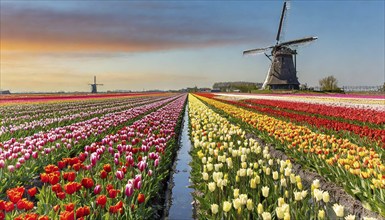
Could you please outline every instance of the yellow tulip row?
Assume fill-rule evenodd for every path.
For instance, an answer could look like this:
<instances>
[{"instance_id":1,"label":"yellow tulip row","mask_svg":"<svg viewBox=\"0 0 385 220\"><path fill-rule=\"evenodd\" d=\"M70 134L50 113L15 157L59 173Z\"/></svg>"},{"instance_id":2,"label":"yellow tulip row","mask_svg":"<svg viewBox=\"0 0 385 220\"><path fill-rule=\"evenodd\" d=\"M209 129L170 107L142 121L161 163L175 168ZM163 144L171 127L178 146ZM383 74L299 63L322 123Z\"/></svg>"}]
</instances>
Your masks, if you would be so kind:
<instances>
[{"instance_id":1,"label":"yellow tulip row","mask_svg":"<svg viewBox=\"0 0 385 220\"><path fill-rule=\"evenodd\" d=\"M314 132L305 126L301 126L265 115L261 114L228 104L204 97L199 96L200 99L236 118L238 118L247 123L253 126L258 130L265 132L286 147L286 150L297 151L307 154L313 154L324 160L331 166L336 165L349 172L364 179L370 178L371 188L380 188L385 189L385 166L379 155L375 150L366 148L365 146L359 146L346 139L337 138L332 135L322 134Z\"/></svg>"},{"instance_id":2,"label":"yellow tulip row","mask_svg":"<svg viewBox=\"0 0 385 220\"><path fill-rule=\"evenodd\" d=\"M293 173L291 162L272 158L267 147L263 147L254 139L246 137L246 132L240 127L231 123L226 119L213 111L194 96L189 95L189 111L191 140L193 144L192 155L192 170L191 177L195 189L201 192L194 195L199 203L199 208L197 212L199 219L283 219L320 219L327 218L344 217L344 207L338 204L333 207L329 203L329 193L319 189L319 182L315 179L310 190L303 187L301 177ZM325 213L331 213L331 216L325 216Z\"/></svg>"}]
</instances>

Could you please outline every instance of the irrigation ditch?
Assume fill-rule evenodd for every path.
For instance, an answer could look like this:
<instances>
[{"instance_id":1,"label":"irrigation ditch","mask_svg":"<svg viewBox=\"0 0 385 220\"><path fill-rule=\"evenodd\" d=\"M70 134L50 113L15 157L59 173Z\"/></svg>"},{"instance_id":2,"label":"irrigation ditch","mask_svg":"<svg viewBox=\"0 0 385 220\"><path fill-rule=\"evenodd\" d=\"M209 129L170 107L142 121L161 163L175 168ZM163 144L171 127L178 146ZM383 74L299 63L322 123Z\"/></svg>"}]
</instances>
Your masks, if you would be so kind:
<instances>
[{"instance_id":1,"label":"irrigation ditch","mask_svg":"<svg viewBox=\"0 0 385 220\"><path fill-rule=\"evenodd\" d=\"M176 220L193 219L193 210L192 205L193 199L192 195L193 191L190 187L189 189L190 181L190 174L191 168L189 164L191 160L189 153L191 146L191 142L189 136L189 130L188 105L186 105L179 140L179 150L177 151L177 155L173 165L172 170L168 184L166 195L165 207L163 215L163 219Z\"/></svg>"}]
</instances>

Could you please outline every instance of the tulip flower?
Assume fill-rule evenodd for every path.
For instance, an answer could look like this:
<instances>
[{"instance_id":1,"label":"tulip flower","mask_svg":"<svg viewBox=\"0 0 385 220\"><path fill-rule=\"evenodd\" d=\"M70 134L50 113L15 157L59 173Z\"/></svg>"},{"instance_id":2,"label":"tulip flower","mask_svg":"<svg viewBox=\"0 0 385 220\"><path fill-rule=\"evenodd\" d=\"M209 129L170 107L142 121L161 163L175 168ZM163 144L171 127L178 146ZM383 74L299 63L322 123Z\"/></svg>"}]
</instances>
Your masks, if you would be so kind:
<instances>
[{"instance_id":1,"label":"tulip flower","mask_svg":"<svg viewBox=\"0 0 385 220\"><path fill-rule=\"evenodd\" d=\"M328 203L330 199L329 194L326 190L324 193L323 191L322 198L323 196L323 201L326 203Z\"/></svg>"},{"instance_id":2,"label":"tulip flower","mask_svg":"<svg viewBox=\"0 0 385 220\"><path fill-rule=\"evenodd\" d=\"M263 186L262 189L262 194L264 197L268 197L269 193L269 187L267 186Z\"/></svg>"},{"instance_id":3,"label":"tulip flower","mask_svg":"<svg viewBox=\"0 0 385 220\"><path fill-rule=\"evenodd\" d=\"M320 219L324 219L325 217L325 211L323 210L319 210L318 214L318 218Z\"/></svg>"},{"instance_id":4,"label":"tulip flower","mask_svg":"<svg viewBox=\"0 0 385 220\"><path fill-rule=\"evenodd\" d=\"M133 184L129 182L130 183L126 184L125 189L125 193L127 197L129 197L133 194L134 190Z\"/></svg>"},{"instance_id":5,"label":"tulip flower","mask_svg":"<svg viewBox=\"0 0 385 220\"><path fill-rule=\"evenodd\" d=\"M37 188L35 187L28 189L27 191L29 195L29 196L34 197L37 192Z\"/></svg>"},{"instance_id":6,"label":"tulip flower","mask_svg":"<svg viewBox=\"0 0 385 220\"><path fill-rule=\"evenodd\" d=\"M268 212L263 212L262 215L262 219L265 220L271 220L271 214Z\"/></svg>"},{"instance_id":7,"label":"tulip flower","mask_svg":"<svg viewBox=\"0 0 385 220\"><path fill-rule=\"evenodd\" d=\"M257 210L258 214L262 214L264 210L263 206L260 202L257 207Z\"/></svg>"},{"instance_id":8,"label":"tulip flower","mask_svg":"<svg viewBox=\"0 0 385 220\"><path fill-rule=\"evenodd\" d=\"M355 220L356 218L356 216L354 215L347 215L346 217L345 215L345 220Z\"/></svg>"},{"instance_id":9,"label":"tulip flower","mask_svg":"<svg viewBox=\"0 0 385 220\"><path fill-rule=\"evenodd\" d=\"M210 191L211 192L215 191L216 186L215 182L210 182L209 184L208 182L208 187Z\"/></svg>"},{"instance_id":10,"label":"tulip flower","mask_svg":"<svg viewBox=\"0 0 385 220\"><path fill-rule=\"evenodd\" d=\"M216 204L211 204L211 210L212 214L217 214L218 213L218 209L220 207Z\"/></svg>"},{"instance_id":11,"label":"tulip flower","mask_svg":"<svg viewBox=\"0 0 385 220\"><path fill-rule=\"evenodd\" d=\"M142 178L140 174L138 175L136 175L133 181L134 188L136 189L140 189L141 188L142 180L141 182Z\"/></svg>"},{"instance_id":12,"label":"tulip flower","mask_svg":"<svg viewBox=\"0 0 385 220\"><path fill-rule=\"evenodd\" d=\"M104 195L99 195L96 199L96 204L102 207L104 207L107 201L107 197Z\"/></svg>"},{"instance_id":13,"label":"tulip flower","mask_svg":"<svg viewBox=\"0 0 385 220\"><path fill-rule=\"evenodd\" d=\"M333 205L333 209L336 214L337 217L344 217L344 206L340 205L336 203Z\"/></svg>"},{"instance_id":14,"label":"tulip flower","mask_svg":"<svg viewBox=\"0 0 385 220\"><path fill-rule=\"evenodd\" d=\"M140 194L139 192L138 197L137 199L139 204L143 203L145 200L145 195L141 193Z\"/></svg>"},{"instance_id":15,"label":"tulip flower","mask_svg":"<svg viewBox=\"0 0 385 220\"><path fill-rule=\"evenodd\" d=\"M232 206L232 204L230 202L226 201L224 201L223 206L223 211L225 212L229 212Z\"/></svg>"},{"instance_id":16,"label":"tulip flower","mask_svg":"<svg viewBox=\"0 0 385 220\"><path fill-rule=\"evenodd\" d=\"M92 188L94 184L93 180L90 178L83 178L81 181L82 186L86 188L87 189Z\"/></svg>"},{"instance_id":17,"label":"tulip flower","mask_svg":"<svg viewBox=\"0 0 385 220\"><path fill-rule=\"evenodd\" d=\"M101 185L99 184L95 186L94 190L94 194L96 195L100 193L102 189Z\"/></svg>"},{"instance_id":18,"label":"tulip flower","mask_svg":"<svg viewBox=\"0 0 385 220\"><path fill-rule=\"evenodd\" d=\"M115 176L120 180L122 180L124 177L124 172L120 170L118 170L117 172L116 170Z\"/></svg>"}]
</instances>

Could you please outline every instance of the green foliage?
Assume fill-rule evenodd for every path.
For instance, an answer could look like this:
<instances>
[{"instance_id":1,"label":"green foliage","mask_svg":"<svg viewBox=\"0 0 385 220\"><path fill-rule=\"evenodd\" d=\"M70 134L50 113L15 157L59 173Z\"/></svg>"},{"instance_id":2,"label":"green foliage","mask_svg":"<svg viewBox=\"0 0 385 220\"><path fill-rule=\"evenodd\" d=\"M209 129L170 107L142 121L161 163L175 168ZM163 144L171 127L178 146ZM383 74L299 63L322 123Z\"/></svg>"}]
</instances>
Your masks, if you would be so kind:
<instances>
[{"instance_id":1,"label":"green foliage","mask_svg":"<svg viewBox=\"0 0 385 220\"><path fill-rule=\"evenodd\" d=\"M341 90L338 86L338 80L332 75L327 77L326 77L320 80L319 81L319 85L320 83L321 90L325 91L336 92L340 92Z\"/></svg>"}]
</instances>

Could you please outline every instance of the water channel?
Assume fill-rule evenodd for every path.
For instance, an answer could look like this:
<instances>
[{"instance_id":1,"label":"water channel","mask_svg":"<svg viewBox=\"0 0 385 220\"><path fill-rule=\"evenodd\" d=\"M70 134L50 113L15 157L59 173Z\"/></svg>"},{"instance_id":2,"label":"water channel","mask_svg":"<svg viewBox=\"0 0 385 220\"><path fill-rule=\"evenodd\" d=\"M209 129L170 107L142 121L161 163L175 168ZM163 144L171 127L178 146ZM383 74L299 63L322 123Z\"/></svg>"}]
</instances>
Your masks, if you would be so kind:
<instances>
[{"instance_id":1,"label":"water channel","mask_svg":"<svg viewBox=\"0 0 385 220\"><path fill-rule=\"evenodd\" d=\"M193 219L193 208L192 204L193 199L191 194L193 190L187 187L190 185L190 180L189 180L191 168L189 164L191 160L189 153L191 146L189 135L189 125L188 110L188 106L186 105L183 121L180 142L180 148L178 152L176 162L175 160L176 165L172 179L174 184L171 195L171 206L169 210L168 217L165 219L176 220Z\"/></svg>"}]
</instances>

